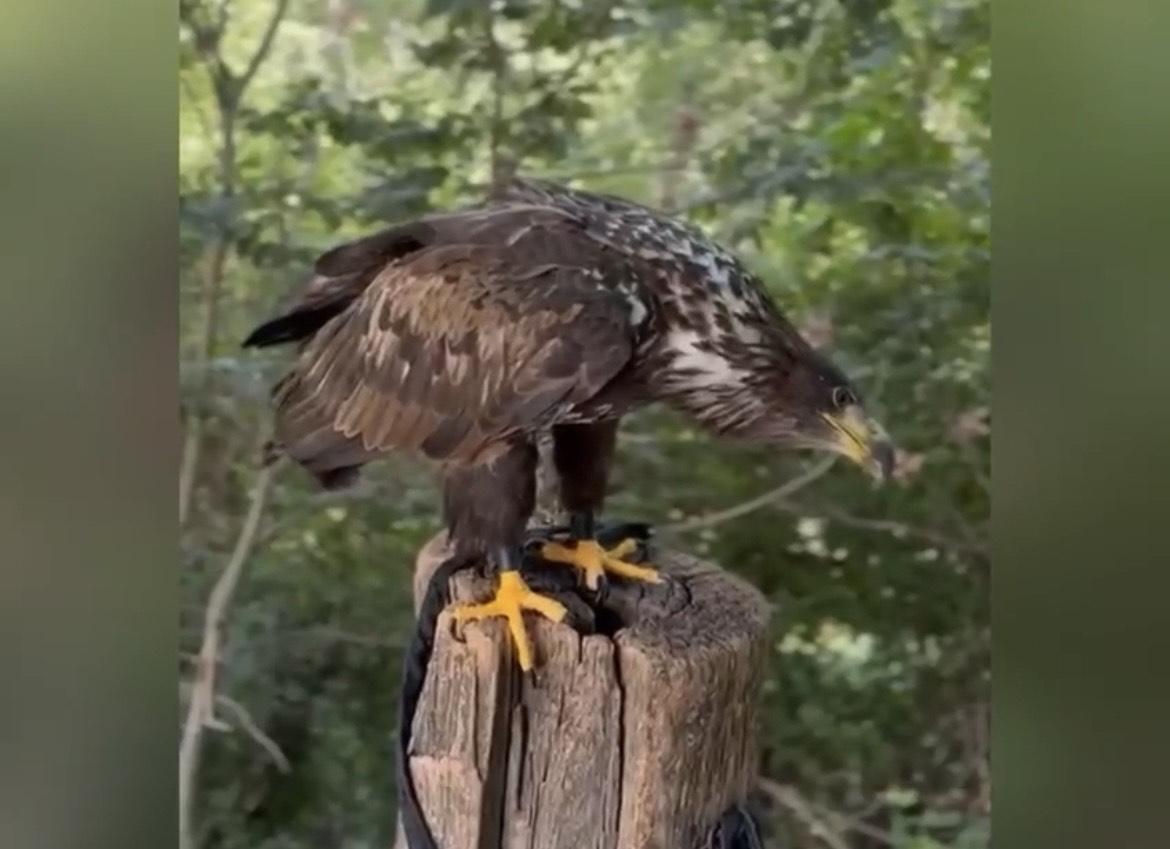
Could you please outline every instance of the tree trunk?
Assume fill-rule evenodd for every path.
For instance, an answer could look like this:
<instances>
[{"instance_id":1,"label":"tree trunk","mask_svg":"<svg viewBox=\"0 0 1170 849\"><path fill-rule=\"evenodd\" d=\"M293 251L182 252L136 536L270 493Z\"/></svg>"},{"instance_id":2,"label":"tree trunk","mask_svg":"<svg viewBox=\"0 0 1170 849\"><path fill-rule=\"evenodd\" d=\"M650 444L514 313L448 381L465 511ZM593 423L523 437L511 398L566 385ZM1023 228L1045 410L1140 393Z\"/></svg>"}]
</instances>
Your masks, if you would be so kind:
<instances>
[{"instance_id":1,"label":"tree trunk","mask_svg":"<svg viewBox=\"0 0 1170 849\"><path fill-rule=\"evenodd\" d=\"M409 762L424 814L440 847L449 849L698 849L728 807L744 803L756 776L757 695L766 648L768 606L755 588L714 566L682 554L657 551L654 562L669 578L659 586L612 582L605 606L598 615L597 633L584 637L568 626L526 617L538 667L526 677L518 670L501 622L470 623L457 635L448 612L439 617L434 651L414 723ZM420 552L415 579L416 601L445 553L441 535ZM479 600L490 594L490 582L467 571L451 581L455 600Z\"/></svg>"}]
</instances>

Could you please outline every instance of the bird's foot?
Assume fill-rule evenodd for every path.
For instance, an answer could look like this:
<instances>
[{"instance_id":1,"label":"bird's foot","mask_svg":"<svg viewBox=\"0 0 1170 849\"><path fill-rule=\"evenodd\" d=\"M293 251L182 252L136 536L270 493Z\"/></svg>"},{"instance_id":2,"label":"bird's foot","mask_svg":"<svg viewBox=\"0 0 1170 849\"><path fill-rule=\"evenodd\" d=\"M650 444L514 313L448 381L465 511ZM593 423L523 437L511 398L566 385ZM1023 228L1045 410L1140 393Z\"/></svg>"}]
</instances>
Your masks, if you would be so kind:
<instances>
[{"instance_id":1,"label":"bird's foot","mask_svg":"<svg viewBox=\"0 0 1170 849\"><path fill-rule=\"evenodd\" d=\"M482 603L461 604L454 607L453 616L456 622L476 621L489 618L502 617L506 620L517 655L518 662L523 671L528 671L533 668L533 651L523 621L522 614L524 610L535 612L554 622L562 622L568 612L565 606L556 600L533 592L525 582L518 571L508 570L500 573L496 594L490 601Z\"/></svg>"},{"instance_id":2,"label":"bird's foot","mask_svg":"<svg viewBox=\"0 0 1170 849\"><path fill-rule=\"evenodd\" d=\"M598 590L602 585L603 578L610 575L656 584L661 580L658 571L650 566L631 563L625 559L639 550L643 541L633 537L627 537L611 548L605 548L595 539L583 539L571 540L565 543L550 541L543 544L540 549L540 556L548 561L574 566L583 572L586 585L590 590Z\"/></svg>"}]
</instances>

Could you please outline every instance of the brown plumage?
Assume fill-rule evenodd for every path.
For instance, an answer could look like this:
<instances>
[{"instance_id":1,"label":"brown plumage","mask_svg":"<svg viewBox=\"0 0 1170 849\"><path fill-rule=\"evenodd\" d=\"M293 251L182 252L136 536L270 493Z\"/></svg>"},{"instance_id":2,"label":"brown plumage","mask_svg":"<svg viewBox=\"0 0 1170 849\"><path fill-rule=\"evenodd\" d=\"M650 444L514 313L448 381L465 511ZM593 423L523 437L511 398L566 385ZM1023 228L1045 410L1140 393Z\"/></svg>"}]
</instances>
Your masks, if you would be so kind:
<instances>
[{"instance_id":1,"label":"brown plumage","mask_svg":"<svg viewBox=\"0 0 1170 849\"><path fill-rule=\"evenodd\" d=\"M347 309L324 325L305 345L295 366L275 392L278 443L313 471L364 461L392 449L413 450L446 462L473 462L489 444L555 421L558 415L593 398L629 360L632 338L621 299L596 285L586 269L549 264L521 264L511 251L487 246L454 245L430 248L385 268Z\"/></svg>"},{"instance_id":2,"label":"brown plumage","mask_svg":"<svg viewBox=\"0 0 1170 849\"><path fill-rule=\"evenodd\" d=\"M736 259L692 229L629 202L518 180L503 195L486 205L397 226L326 252L316 263L316 274L287 313L255 330L246 345L301 341L300 357L275 392L278 446L324 480L395 449L418 451L443 462L471 462L491 443L560 422L614 419L635 404L660 399L681 407L718 432L837 449L837 434L821 416L854 403L857 395L840 372L810 348L767 298L759 282Z\"/></svg>"},{"instance_id":3,"label":"brown plumage","mask_svg":"<svg viewBox=\"0 0 1170 849\"><path fill-rule=\"evenodd\" d=\"M317 264L318 274L290 312L253 333L250 344L287 341L287 328L297 328L303 340L299 358L275 391L277 445L328 484L336 474L391 450L416 451L446 463L475 463L495 444L545 426L587 405L630 361L635 335L623 297L600 280L633 282L630 269L615 256L584 241L563 216L538 208L464 212L388 232L329 252ZM402 235L402 230L414 230L419 241Z\"/></svg>"},{"instance_id":4,"label":"brown plumage","mask_svg":"<svg viewBox=\"0 0 1170 849\"><path fill-rule=\"evenodd\" d=\"M522 621L523 610L559 620L567 613L558 601L532 593L518 573L524 529L535 504L536 435L550 429L563 503L572 516L569 539L551 540L540 549L544 559L578 566L592 588L606 575L656 581L654 570L624 561L633 548L629 540L607 551L594 538L594 516L603 504L619 418L637 405L661 400L680 408L717 433L834 450L888 475L893 451L876 424L862 415L856 393L837 369L810 347L768 299L760 282L731 255L689 227L628 201L519 180L483 205L399 225L335 248L317 259L314 276L284 313L252 331L246 346L298 343L297 359L274 389L274 451L287 454L329 488L349 483L363 464L396 450L438 460L444 475L443 507L456 557L439 572L484 557L501 571L495 599L455 610L456 620L506 617L522 669L534 663ZM405 753L429 648L423 644L408 655L399 741ZM403 817L410 845L434 847L407 770L400 769ZM432 634L438 595L430 589L419 634Z\"/></svg>"},{"instance_id":5,"label":"brown plumage","mask_svg":"<svg viewBox=\"0 0 1170 849\"><path fill-rule=\"evenodd\" d=\"M769 300L760 282L731 255L694 229L633 203L545 184L518 181L483 205L403 224L333 249L317 260L314 277L284 314L254 330L245 345L298 342L300 354L274 391L276 447L313 473L325 487L350 482L360 466L392 450L424 455L443 464L447 521L458 550L512 568L531 508L536 434L551 427L564 501L574 513L574 537L591 539L593 514L601 508L618 418L637 405L661 400L680 408L719 434L835 450L886 473L893 455L879 428L861 414L857 395L840 372L809 346ZM590 576L601 569L595 556Z\"/></svg>"}]
</instances>

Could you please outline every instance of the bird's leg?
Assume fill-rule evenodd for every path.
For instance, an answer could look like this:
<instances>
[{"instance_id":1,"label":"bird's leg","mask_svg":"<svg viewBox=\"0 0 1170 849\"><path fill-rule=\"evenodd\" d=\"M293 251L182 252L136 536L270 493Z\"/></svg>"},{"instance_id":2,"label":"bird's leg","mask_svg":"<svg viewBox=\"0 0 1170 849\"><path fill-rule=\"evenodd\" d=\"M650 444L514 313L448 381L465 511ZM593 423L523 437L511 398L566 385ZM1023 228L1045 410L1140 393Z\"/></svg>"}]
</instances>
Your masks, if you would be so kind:
<instances>
[{"instance_id":1,"label":"bird's leg","mask_svg":"<svg viewBox=\"0 0 1170 849\"><path fill-rule=\"evenodd\" d=\"M567 539L552 538L544 541L539 550L543 560L572 565L583 572L586 585L593 590L600 590L605 576L612 575L640 581L658 582L658 573L647 565L635 565L631 560L642 548L638 532L619 536L620 531L634 531L641 526L631 526L599 532L594 523L594 514L602 509L615 450L618 425L616 418L584 424L557 424L552 429L552 457L560 482L561 502L569 512L570 522Z\"/></svg>"},{"instance_id":2,"label":"bird's leg","mask_svg":"<svg viewBox=\"0 0 1170 849\"><path fill-rule=\"evenodd\" d=\"M498 582L494 598L484 603L461 604L454 607L453 616L457 622L474 621L490 618L501 617L506 620L521 669L527 672L533 668L533 652L523 621L523 611L529 611L537 613L554 622L561 622L567 614L567 608L557 600L532 591L523 579L519 570L522 554L518 548L504 548L497 551Z\"/></svg>"},{"instance_id":3,"label":"bird's leg","mask_svg":"<svg viewBox=\"0 0 1170 849\"><path fill-rule=\"evenodd\" d=\"M650 566L631 563L627 558L637 552L642 541L633 536L626 537L611 548L606 548L598 541L592 510L574 511L570 517L569 540L565 543L550 541L543 544L540 550L541 557L546 560L573 566L583 571L586 585L592 590L599 590L604 577L610 575L657 584L660 580L657 570Z\"/></svg>"}]
</instances>

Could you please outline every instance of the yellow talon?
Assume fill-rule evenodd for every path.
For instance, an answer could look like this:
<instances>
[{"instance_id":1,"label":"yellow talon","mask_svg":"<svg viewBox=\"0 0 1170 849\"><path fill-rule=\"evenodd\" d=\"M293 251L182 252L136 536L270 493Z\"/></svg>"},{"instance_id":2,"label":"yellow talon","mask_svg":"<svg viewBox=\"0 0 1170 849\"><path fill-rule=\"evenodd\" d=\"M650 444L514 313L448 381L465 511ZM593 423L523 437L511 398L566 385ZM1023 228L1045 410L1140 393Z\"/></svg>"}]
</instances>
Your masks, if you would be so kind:
<instances>
[{"instance_id":1,"label":"yellow talon","mask_svg":"<svg viewBox=\"0 0 1170 849\"><path fill-rule=\"evenodd\" d=\"M534 611L555 622L561 622L567 614L567 609L554 599L534 593L523 580L519 572L509 570L500 573L498 590L492 600L484 603L461 604L454 607L452 614L456 622L475 621L488 618L501 617L506 619L512 640L516 648L519 665L525 672L533 668L532 649L523 623L522 610Z\"/></svg>"},{"instance_id":2,"label":"yellow talon","mask_svg":"<svg viewBox=\"0 0 1170 849\"><path fill-rule=\"evenodd\" d=\"M578 540L574 548L554 542L544 544L540 553L544 559L574 566L584 572L586 584L590 589L597 590L602 574L609 573L634 580L657 583L661 580L654 568L632 564L622 560L638 548L638 541L630 537L607 551L595 540Z\"/></svg>"}]
</instances>

